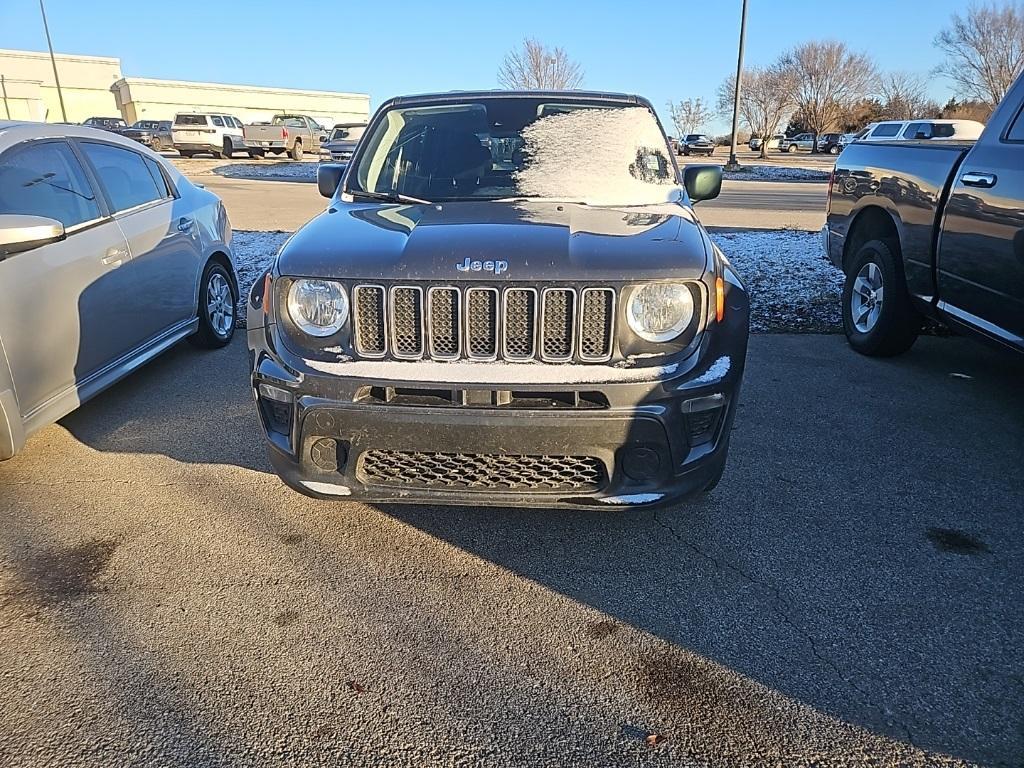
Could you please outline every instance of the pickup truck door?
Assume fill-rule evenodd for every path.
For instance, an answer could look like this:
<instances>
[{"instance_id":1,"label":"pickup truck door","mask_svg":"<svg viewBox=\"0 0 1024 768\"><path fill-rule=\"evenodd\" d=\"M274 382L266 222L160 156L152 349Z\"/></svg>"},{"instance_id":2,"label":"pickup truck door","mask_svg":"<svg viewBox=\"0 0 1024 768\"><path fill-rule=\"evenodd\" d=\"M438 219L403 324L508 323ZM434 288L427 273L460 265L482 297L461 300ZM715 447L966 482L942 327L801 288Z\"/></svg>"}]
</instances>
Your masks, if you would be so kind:
<instances>
[{"instance_id":1,"label":"pickup truck door","mask_svg":"<svg viewBox=\"0 0 1024 768\"><path fill-rule=\"evenodd\" d=\"M986 134L971 150L957 171L943 218L937 253L937 271L939 306L943 311L1008 343L1024 348L1024 119L1018 118L1009 132L1003 136Z\"/></svg>"}]
</instances>

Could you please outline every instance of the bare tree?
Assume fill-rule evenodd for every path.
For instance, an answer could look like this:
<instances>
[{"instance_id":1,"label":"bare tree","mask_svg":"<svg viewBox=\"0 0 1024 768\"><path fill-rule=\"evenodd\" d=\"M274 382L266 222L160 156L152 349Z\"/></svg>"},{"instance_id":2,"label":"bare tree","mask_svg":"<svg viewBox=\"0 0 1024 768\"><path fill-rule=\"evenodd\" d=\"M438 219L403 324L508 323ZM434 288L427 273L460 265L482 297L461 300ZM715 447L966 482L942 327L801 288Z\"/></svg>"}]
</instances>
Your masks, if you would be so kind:
<instances>
[{"instance_id":1,"label":"bare tree","mask_svg":"<svg viewBox=\"0 0 1024 768\"><path fill-rule=\"evenodd\" d=\"M567 90L578 88L583 82L584 73L579 64L571 60L561 47L550 48L532 38L526 38L520 47L509 52L505 57L497 75L500 86L509 89Z\"/></svg>"},{"instance_id":2,"label":"bare tree","mask_svg":"<svg viewBox=\"0 0 1024 768\"><path fill-rule=\"evenodd\" d=\"M782 62L795 83L795 102L808 129L815 134L815 152L818 135L838 127L842 115L851 104L872 93L876 89L877 75L875 65L867 55L853 52L844 43L836 41L808 42L798 46L783 56Z\"/></svg>"},{"instance_id":3,"label":"bare tree","mask_svg":"<svg viewBox=\"0 0 1024 768\"><path fill-rule=\"evenodd\" d=\"M707 123L713 116L711 108L700 98L684 100L678 104L672 101L668 101L668 108L671 119L678 133L680 140L687 135L697 132L703 124Z\"/></svg>"},{"instance_id":4,"label":"bare tree","mask_svg":"<svg viewBox=\"0 0 1024 768\"><path fill-rule=\"evenodd\" d=\"M926 92L927 88L925 80L920 75L904 72L894 72L883 75L879 80L878 92L883 104L883 114L886 119L905 120L927 117L926 112L934 108L935 104L927 98Z\"/></svg>"},{"instance_id":5,"label":"bare tree","mask_svg":"<svg viewBox=\"0 0 1024 768\"><path fill-rule=\"evenodd\" d=\"M768 140L790 116L795 105L794 93L795 85L791 71L779 62L766 68L754 68L744 71L739 107L740 117L753 136L761 137L760 156L766 159ZM731 75L719 86L717 106L723 116L732 115L735 90L735 76Z\"/></svg>"},{"instance_id":6,"label":"bare tree","mask_svg":"<svg viewBox=\"0 0 1024 768\"><path fill-rule=\"evenodd\" d=\"M945 54L946 60L935 70L952 81L959 95L995 106L1002 99L1012 83L1024 68L1024 7L1015 2L1007 2L1000 6L994 4L972 5L964 18L954 12L950 27L939 33L934 44Z\"/></svg>"}]
</instances>

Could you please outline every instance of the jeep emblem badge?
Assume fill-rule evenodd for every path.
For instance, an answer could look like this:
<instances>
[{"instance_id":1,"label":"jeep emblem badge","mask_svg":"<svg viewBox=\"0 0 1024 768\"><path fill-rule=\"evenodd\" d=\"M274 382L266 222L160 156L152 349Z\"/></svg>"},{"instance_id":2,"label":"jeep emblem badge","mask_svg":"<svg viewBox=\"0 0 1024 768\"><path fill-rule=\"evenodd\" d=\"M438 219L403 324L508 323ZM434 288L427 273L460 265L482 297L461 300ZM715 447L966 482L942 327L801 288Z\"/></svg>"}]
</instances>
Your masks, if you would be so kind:
<instances>
[{"instance_id":1,"label":"jeep emblem badge","mask_svg":"<svg viewBox=\"0 0 1024 768\"><path fill-rule=\"evenodd\" d=\"M504 260L491 260L483 261L471 260L467 257L463 262L456 264L457 270L464 272L492 272L497 275L507 272L509 268L508 262Z\"/></svg>"}]
</instances>

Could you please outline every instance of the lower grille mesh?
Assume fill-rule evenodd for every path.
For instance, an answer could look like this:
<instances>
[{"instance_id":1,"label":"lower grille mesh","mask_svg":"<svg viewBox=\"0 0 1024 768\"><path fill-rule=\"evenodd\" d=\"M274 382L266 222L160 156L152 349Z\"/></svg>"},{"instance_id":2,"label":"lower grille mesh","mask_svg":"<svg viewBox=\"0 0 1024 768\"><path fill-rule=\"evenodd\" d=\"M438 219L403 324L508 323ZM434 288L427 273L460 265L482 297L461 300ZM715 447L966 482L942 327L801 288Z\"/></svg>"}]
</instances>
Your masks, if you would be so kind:
<instances>
[{"instance_id":1,"label":"lower grille mesh","mask_svg":"<svg viewBox=\"0 0 1024 768\"><path fill-rule=\"evenodd\" d=\"M373 450L363 454L358 473L361 481L367 484L419 488L486 491L495 490L538 492L555 492L560 491L593 492L602 489L605 479L603 465L597 458L580 456L518 456L495 454L432 453Z\"/></svg>"}]
</instances>

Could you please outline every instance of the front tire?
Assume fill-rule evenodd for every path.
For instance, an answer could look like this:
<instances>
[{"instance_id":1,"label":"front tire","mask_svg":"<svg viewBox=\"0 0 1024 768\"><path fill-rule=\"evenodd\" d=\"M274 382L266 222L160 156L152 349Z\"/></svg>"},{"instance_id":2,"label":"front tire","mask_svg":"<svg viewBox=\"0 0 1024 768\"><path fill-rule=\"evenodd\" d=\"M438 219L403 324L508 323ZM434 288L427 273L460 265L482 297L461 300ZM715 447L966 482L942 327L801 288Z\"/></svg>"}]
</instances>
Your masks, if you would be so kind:
<instances>
[{"instance_id":1,"label":"front tire","mask_svg":"<svg viewBox=\"0 0 1024 768\"><path fill-rule=\"evenodd\" d=\"M854 255L847 272L842 297L842 315L844 328L849 344L855 351L868 356L886 357L902 354L912 346L920 331L921 317L911 304L898 256L893 246L883 240L873 240L863 244Z\"/></svg>"},{"instance_id":2,"label":"front tire","mask_svg":"<svg viewBox=\"0 0 1024 768\"><path fill-rule=\"evenodd\" d=\"M834 145L829 148L829 154L834 155L838 155L839 153L839 147L836 145Z\"/></svg>"},{"instance_id":3,"label":"front tire","mask_svg":"<svg viewBox=\"0 0 1024 768\"><path fill-rule=\"evenodd\" d=\"M797 146L794 144L792 144L788 146L786 151L791 154L795 154L798 150Z\"/></svg>"},{"instance_id":4,"label":"front tire","mask_svg":"<svg viewBox=\"0 0 1024 768\"><path fill-rule=\"evenodd\" d=\"M224 347L232 340L236 326L236 300L234 283L227 269L221 264L212 260L204 271L200 286L198 307L199 329L187 340L195 346L207 349L216 349Z\"/></svg>"}]
</instances>

